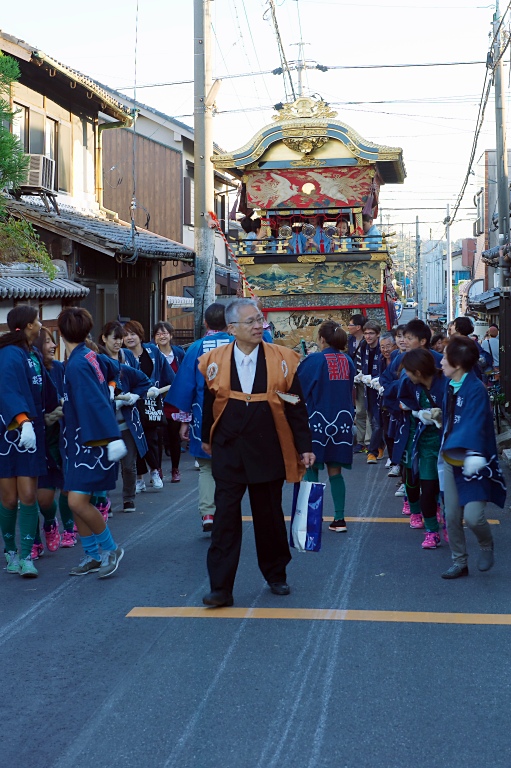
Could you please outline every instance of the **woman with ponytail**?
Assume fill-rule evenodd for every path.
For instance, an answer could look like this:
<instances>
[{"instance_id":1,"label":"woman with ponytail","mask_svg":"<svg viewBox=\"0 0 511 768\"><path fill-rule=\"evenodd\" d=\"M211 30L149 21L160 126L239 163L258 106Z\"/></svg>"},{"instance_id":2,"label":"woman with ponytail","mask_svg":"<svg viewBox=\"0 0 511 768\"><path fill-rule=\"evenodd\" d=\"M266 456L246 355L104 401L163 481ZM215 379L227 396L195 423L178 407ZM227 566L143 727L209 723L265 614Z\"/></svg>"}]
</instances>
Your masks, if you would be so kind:
<instances>
[{"instance_id":1,"label":"woman with ponytail","mask_svg":"<svg viewBox=\"0 0 511 768\"><path fill-rule=\"evenodd\" d=\"M304 480L317 483L319 470L327 467L334 506L334 519L328 528L335 532L347 532L344 516L346 490L342 469L351 469L353 450L353 380L356 372L354 364L346 352L347 336L344 330L334 321L325 321L318 330L318 344L320 351L309 355L303 360L298 369L298 374L303 391L309 416L309 423L312 435L313 452L317 458L313 467L307 470Z\"/></svg>"},{"instance_id":2,"label":"woman with ponytail","mask_svg":"<svg viewBox=\"0 0 511 768\"><path fill-rule=\"evenodd\" d=\"M7 318L9 332L0 337L0 526L2 533L8 573L19 574L24 577L38 577L38 572L31 559L31 551L35 539L38 521L37 488L37 478L47 472L44 426L44 411L53 411L58 406L56 391L46 375L40 356L33 346L42 326L36 309L28 305L19 305L9 312ZM20 553L16 545L16 524L18 520L20 531Z\"/></svg>"}]
</instances>

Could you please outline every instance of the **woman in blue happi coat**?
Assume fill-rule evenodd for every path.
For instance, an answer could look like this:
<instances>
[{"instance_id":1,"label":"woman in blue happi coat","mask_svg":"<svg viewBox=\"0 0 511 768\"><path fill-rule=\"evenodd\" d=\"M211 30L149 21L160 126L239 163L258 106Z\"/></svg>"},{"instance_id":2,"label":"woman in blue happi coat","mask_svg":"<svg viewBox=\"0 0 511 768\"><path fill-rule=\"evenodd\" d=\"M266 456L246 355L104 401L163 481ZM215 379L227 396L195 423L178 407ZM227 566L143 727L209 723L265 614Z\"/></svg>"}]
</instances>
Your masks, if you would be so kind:
<instances>
[{"instance_id":1,"label":"woman in blue happi coat","mask_svg":"<svg viewBox=\"0 0 511 768\"><path fill-rule=\"evenodd\" d=\"M10 331L0 337L0 527L2 531L8 573L19 574L24 577L38 577L38 572L31 559L31 551L35 538L38 520L37 491L37 478L47 470L44 430L44 414L57 408L56 391L43 368L40 355L33 347L41 327L37 309L28 305L18 305L7 314L7 323ZM18 555L16 541L16 524L18 520L20 531L20 551Z\"/></svg>"},{"instance_id":2,"label":"woman in blue happi coat","mask_svg":"<svg viewBox=\"0 0 511 768\"><path fill-rule=\"evenodd\" d=\"M123 326L117 321L111 321L104 326L101 337L103 344L100 360L107 365L107 380L116 382L116 416L127 453L121 460L121 468L123 483L123 512L135 512L136 481L137 475L136 468L137 456L143 457L147 452L147 443L139 412L136 404L140 398L145 398L152 385L151 380L140 370L136 361L136 367L124 364L128 351L122 349L124 334ZM133 355L129 353L132 358L136 360Z\"/></svg>"},{"instance_id":3,"label":"woman in blue happi coat","mask_svg":"<svg viewBox=\"0 0 511 768\"><path fill-rule=\"evenodd\" d=\"M56 389L59 407L45 418L45 436L47 463L47 472L38 478L38 486L37 497L40 511L44 519L43 530L48 551L57 551L59 547L70 548L76 544L76 535L74 531L74 519L68 503L68 495L63 490L63 425L62 420L63 412L61 404L64 396L64 364L55 359L56 346L51 331L43 326L34 345L40 351L44 368ZM36 539L32 548L32 560L38 559L44 550L38 525ZM64 530L61 536L56 515L57 509L56 494L59 489L58 506Z\"/></svg>"},{"instance_id":4,"label":"woman in blue happi coat","mask_svg":"<svg viewBox=\"0 0 511 768\"><path fill-rule=\"evenodd\" d=\"M95 351L88 348L85 342L93 326L92 318L85 309L70 307L63 310L58 317L58 327L66 348L68 358L65 369L64 384L64 444L65 450L64 473L64 488L69 494L69 505L74 514L85 555L81 563L70 571L70 575L79 576L98 571L98 578L108 577L116 571L125 551L115 543L108 526L99 510L91 504L91 498L96 491L107 491L115 488L119 461L126 453L125 445L121 437L113 406L114 383L109 383Z\"/></svg>"},{"instance_id":5,"label":"woman in blue happi coat","mask_svg":"<svg viewBox=\"0 0 511 768\"><path fill-rule=\"evenodd\" d=\"M441 434L441 422L432 416L432 409L440 409L446 387L447 381L441 370L436 365L436 361L429 349L417 348L405 353L402 364L407 376L401 380L399 392L400 406L408 423L408 437L403 460L407 496L410 507L410 527L418 529L426 528L422 549L435 549L440 544L439 523L437 516L437 510L439 495L439 483L437 466Z\"/></svg>"},{"instance_id":6,"label":"woman in blue happi coat","mask_svg":"<svg viewBox=\"0 0 511 768\"><path fill-rule=\"evenodd\" d=\"M162 462L163 445L159 425L163 418L163 401L157 390L171 385L176 375L156 345L152 343L144 343L145 333L143 326L137 321L130 321L124 324L124 345L135 357L143 373L151 380L152 386L148 392L147 397L138 401L137 403L148 447L145 457L137 457L137 477L136 492L146 491L144 476L149 468L151 486L156 489L163 488L162 472L161 468Z\"/></svg>"},{"instance_id":7,"label":"woman in blue happi coat","mask_svg":"<svg viewBox=\"0 0 511 768\"><path fill-rule=\"evenodd\" d=\"M307 471L304 480L317 483L319 470L327 466L335 513L329 529L336 532L345 532L347 529L344 517L346 492L342 469L351 469L353 452L353 382L356 370L353 362L346 352L347 336L344 330L334 321L326 321L318 328L318 344L320 351L307 356L299 365L298 375L306 403L312 437L313 452L317 458L313 467Z\"/></svg>"},{"instance_id":8,"label":"woman in blue happi coat","mask_svg":"<svg viewBox=\"0 0 511 768\"><path fill-rule=\"evenodd\" d=\"M443 487L446 519L453 564L441 577L451 579L468 575L466 540L463 527L464 522L476 537L480 548L477 566L480 571L488 571L494 565L493 540L490 526L484 513L487 501L504 508L506 496L506 485L499 465L491 405L486 388L475 372L479 357L479 351L476 343L468 337L457 335L451 338L445 349L442 368L449 381L443 403L443 438L439 462L439 472Z\"/></svg>"}]
</instances>

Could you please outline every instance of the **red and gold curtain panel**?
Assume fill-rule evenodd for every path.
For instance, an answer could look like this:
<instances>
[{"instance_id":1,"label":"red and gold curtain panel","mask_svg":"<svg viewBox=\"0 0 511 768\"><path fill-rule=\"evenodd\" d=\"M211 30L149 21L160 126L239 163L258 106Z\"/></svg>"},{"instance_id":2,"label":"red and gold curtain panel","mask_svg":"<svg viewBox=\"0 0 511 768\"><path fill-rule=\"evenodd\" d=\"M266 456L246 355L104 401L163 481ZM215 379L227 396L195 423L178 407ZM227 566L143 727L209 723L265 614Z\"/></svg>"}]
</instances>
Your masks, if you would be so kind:
<instances>
[{"instance_id":1,"label":"red and gold curtain panel","mask_svg":"<svg viewBox=\"0 0 511 768\"><path fill-rule=\"evenodd\" d=\"M346 207L363 206L371 190L371 185L374 175L374 168L368 167L345 168L285 170L249 171L246 176L247 202L249 206L265 210L325 208L333 206Z\"/></svg>"}]
</instances>

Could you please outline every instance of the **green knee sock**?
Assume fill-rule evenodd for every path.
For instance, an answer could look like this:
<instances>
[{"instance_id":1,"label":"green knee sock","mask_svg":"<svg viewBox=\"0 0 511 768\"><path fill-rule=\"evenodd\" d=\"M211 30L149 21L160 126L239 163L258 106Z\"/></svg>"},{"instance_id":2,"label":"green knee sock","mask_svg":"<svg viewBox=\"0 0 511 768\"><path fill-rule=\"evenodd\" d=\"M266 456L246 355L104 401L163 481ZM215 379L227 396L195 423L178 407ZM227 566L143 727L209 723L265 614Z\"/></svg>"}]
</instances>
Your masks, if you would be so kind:
<instances>
[{"instance_id":1,"label":"green knee sock","mask_svg":"<svg viewBox=\"0 0 511 768\"><path fill-rule=\"evenodd\" d=\"M40 544L42 543L41 539L40 522L39 517L38 517L36 533L34 543L36 544Z\"/></svg>"},{"instance_id":2,"label":"green knee sock","mask_svg":"<svg viewBox=\"0 0 511 768\"><path fill-rule=\"evenodd\" d=\"M331 492L334 504L334 518L337 520L344 519L346 488L344 479L342 474L337 474L329 477Z\"/></svg>"},{"instance_id":3,"label":"green knee sock","mask_svg":"<svg viewBox=\"0 0 511 768\"><path fill-rule=\"evenodd\" d=\"M319 472L317 468L313 467L307 469L303 479L308 482L318 482L319 474Z\"/></svg>"},{"instance_id":4,"label":"green knee sock","mask_svg":"<svg viewBox=\"0 0 511 768\"><path fill-rule=\"evenodd\" d=\"M49 531L56 519L57 506L55 501L53 501L50 507L46 508L40 507L40 511L43 516L44 520L44 530Z\"/></svg>"},{"instance_id":5,"label":"green knee sock","mask_svg":"<svg viewBox=\"0 0 511 768\"><path fill-rule=\"evenodd\" d=\"M63 526L65 531L73 533L74 528L74 521L73 514L69 507L68 498L67 494L61 493L59 497L59 510L62 521Z\"/></svg>"},{"instance_id":6,"label":"green knee sock","mask_svg":"<svg viewBox=\"0 0 511 768\"><path fill-rule=\"evenodd\" d=\"M9 509L5 507L0 502L0 527L4 542L4 548L6 552L12 551L16 551L15 533L16 531L17 507L13 509Z\"/></svg>"},{"instance_id":7,"label":"green knee sock","mask_svg":"<svg viewBox=\"0 0 511 768\"><path fill-rule=\"evenodd\" d=\"M19 504L20 512L19 516L20 538L21 542L20 549L20 555L22 559L29 557L31 552L32 546L35 540L39 510L37 503L30 505Z\"/></svg>"},{"instance_id":8,"label":"green knee sock","mask_svg":"<svg viewBox=\"0 0 511 768\"><path fill-rule=\"evenodd\" d=\"M421 512L420 501L416 501L414 502L409 502L409 503L411 514L421 514Z\"/></svg>"},{"instance_id":9,"label":"green knee sock","mask_svg":"<svg viewBox=\"0 0 511 768\"><path fill-rule=\"evenodd\" d=\"M424 522L425 528L427 532L439 532L439 525L436 516L434 517L424 517Z\"/></svg>"}]
</instances>

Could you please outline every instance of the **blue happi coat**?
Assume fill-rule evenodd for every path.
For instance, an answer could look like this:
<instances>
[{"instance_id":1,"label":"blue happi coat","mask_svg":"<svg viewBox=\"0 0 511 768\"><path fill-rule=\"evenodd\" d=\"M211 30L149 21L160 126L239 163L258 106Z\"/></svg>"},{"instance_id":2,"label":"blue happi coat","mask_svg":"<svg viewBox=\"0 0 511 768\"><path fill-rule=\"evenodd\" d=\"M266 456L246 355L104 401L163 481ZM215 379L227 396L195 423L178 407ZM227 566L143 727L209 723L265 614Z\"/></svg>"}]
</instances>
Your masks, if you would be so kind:
<instances>
[{"instance_id":1,"label":"blue happi coat","mask_svg":"<svg viewBox=\"0 0 511 768\"><path fill-rule=\"evenodd\" d=\"M43 366L42 359L39 354L41 373L38 373L34 362L26 350L18 346L12 345L0 349L0 478L17 477L38 477L46 473L47 465L45 441L44 414L46 410L51 411L58 406L56 391ZM24 412L32 420L36 436L36 448L32 450L20 447L19 442L22 429L11 426L15 417Z\"/></svg>"},{"instance_id":2,"label":"blue happi coat","mask_svg":"<svg viewBox=\"0 0 511 768\"><path fill-rule=\"evenodd\" d=\"M107 381L116 383L116 388L123 393L130 393L138 395L143 398L152 384L149 379L142 371L120 362L106 355L99 355L101 365L105 364L107 368ZM136 445L139 455L143 457L147 453L148 447L140 417L138 407L125 405L120 409L123 417Z\"/></svg>"},{"instance_id":3,"label":"blue happi coat","mask_svg":"<svg viewBox=\"0 0 511 768\"><path fill-rule=\"evenodd\" d=\"M92 493L97 490L111 490L115 488L119 462L111 462L107 455L107 445L89 445L96 442L116 440L121 438L110 396L105 365L101 365L97 355L82 342L73 350L65 367L64 386L64 445L65 451L64 474L64 490Z\"/></svg>"},{"instance_id":4,"label":"blue happi coat","mask_svg":"<svg viewBox=\"0 0 511 768\"><path fill-rule=\"evenodd\" d=\"M38 478L38 488L62 489L64 480L63 469L63 419L60 420L54 424L49 426L45 426L45 435L47 466L47 472ZM65 366L61 361L53 360L51 369L47 369L48 376L55 387L57 396L59 406L64 396L64 374Z\"/></svg>"},{"instance_id":5,"label":"blue happi coat","mask_svg":"<svg viewBox=\"0 0 511 768\"><path fill-rule=\"evenodd\" d=\"M169 391L165 397L165 401L185 412L192 414L192 420L190 424L190 454L198 458L209 459L212 457L202 451L202 420L205 380L198 368L198 360L200 356L209 351L223 345L228 344L233 341L233 337L224 332L216 332L196 341L189 347Z\"/></svg>"},{"instance_id":6,"label":"blue happi coat","mask_svg":"<svg viewBox=\"0 0 511 768\"><path fill-rule=\"evenodd\" d=\"M438 430L435 425L427 426L418 419L412 416L412 411L419 411L425 407L421 403L421 394L427 392L423 384L415 384L405 374L400 380L398 399L411 410L402 410L405 429L401 432L406 433L406 440L403 446L401 433L399 444L402 449L401 460L407 444L410 431L410 420L415 418L416 426L413 438L411 462L412 466L412 473L414 477L418 476L419 457L421 436L428 430ZM434 377L431 388L428 392L428 403L427 410L434 407L441 408L448 380L441 374Z\"/></svg>"},{"instance_id":7,"label":"blue happi coat","mask_svg":"<svg viewBox=\"0 0 511 768\"><path fill-rule=\"evenodd\" d=\"M371 369L369 369L369 358L370 346L364 341L363 346L359 345L357 352L357 365L361 373L365 375L371 375L372 378L376 378L379 376L381 355L379 341L375 348L375 352ZM365 396L366 408L369 413L374 413L378 405L378 394L376 390L367 386L365 388Z\"/></svg>"},{"instance_id":8,"label":"blue happi coat","mask_svg":"<svg viewBox=\"0 0 511 768\"><path fill-rule=\"evenodd\" d=\"M442 474L442 463L446 455L457 461L463 461L468 450L478 453L486 458L488 465L477 474L470 477L463 476L461 466L453 466L460 507L472 501L487 501L503 508L506 500L506 484L499 465L491 405L485 386L474 371L470 370L457 393L448 385L443 402L443 427L444 431L439 462L439 474Z\"/></svg>"},{"instance_id":9,"label":"blue happi coat","mask_svg":"<svg viewBox=\"0 0 511 768\"><path fill-rule=\"evenodd\" d=\"M351 466L353 453L353 381L355 374L355 365L348 355L329 347L324 350L308 355L300 364L297 371L307 407L310 428L312 435L312 449L316 457L316 461L321 463L336 462Z\"/></svg>"}]
</instances>

